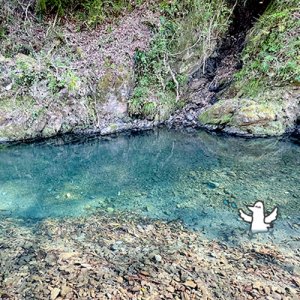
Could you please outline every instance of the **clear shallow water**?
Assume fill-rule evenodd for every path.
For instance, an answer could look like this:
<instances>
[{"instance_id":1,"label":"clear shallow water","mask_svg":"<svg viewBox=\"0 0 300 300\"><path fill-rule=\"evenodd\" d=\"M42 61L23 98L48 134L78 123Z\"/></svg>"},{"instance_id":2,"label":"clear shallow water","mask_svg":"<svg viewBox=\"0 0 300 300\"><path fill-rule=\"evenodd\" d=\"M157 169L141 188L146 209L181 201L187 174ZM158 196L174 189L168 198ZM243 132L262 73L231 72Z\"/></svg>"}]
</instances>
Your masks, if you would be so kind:
<instances>
[{"instance_id":1,"label":"clear shallow water","mask_svg":"<svg viewBox=\"0 0 300 300\"><path fill-rule=\"evenodd\" d=\"M164 130L133 135L125 135L114 138L100 138L96 137L84 140L64 141L60 139L28 145L20 145L0 148L0 217L35 219L52 217L81 216L100 210L110 213L114 211L132 211L144 216L169 220L180 219L188 226L204 232L207 236L224 240L234 240L245 234L249 225L238 219L238 207L248 213L246 206L260 199L265 202L268 212L277 204L280 214L272 233L268 238L279 237L282 242L291 241L299 245L300 229L300 214L299 210L300 198L300 146L292 141L275 139L261 139L253 140L212 135L202 131L194 133L186 133Z\"/></svg>"}]
</instances>

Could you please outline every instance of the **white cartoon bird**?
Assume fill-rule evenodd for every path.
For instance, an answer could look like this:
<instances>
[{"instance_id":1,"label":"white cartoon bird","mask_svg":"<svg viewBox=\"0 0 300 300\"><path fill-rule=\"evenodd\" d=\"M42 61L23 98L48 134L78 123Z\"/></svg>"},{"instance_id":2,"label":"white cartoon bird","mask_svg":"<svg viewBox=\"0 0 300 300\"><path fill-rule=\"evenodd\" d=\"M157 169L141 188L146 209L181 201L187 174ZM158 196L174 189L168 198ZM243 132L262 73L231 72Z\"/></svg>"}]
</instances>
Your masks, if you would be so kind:
<instances>
[{"instance_id":1,"label":"white cartoon bird","mask_svg":"<svg viewBox=\"0 0 300 300\"><path fill-rule=\"evenodd\" d=\"M251 223L251 232L254 233L263 232L267 232L271 226L272 228L271 223L277 219L277 216L278 210L276 206L271 213L267 216L265 216L264 207L264 206L263 202L259 201L258 201L251 207L252 206L247 207L253 212L252 216L250 216L246 214L240 209L239 208L240 217L246 222Z\"/></svg>"}]
</instances>

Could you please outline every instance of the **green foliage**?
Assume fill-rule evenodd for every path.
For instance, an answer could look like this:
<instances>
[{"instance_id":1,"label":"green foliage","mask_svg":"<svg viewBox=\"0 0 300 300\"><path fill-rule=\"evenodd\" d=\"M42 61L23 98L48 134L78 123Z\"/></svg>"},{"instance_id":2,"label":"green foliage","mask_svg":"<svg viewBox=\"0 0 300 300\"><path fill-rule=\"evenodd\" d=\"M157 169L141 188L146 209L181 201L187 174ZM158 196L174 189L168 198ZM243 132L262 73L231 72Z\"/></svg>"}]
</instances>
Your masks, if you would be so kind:
<instances>
[{"instance_id":1,"label":"green foliage","mask_svg":"<svg viewBox=\"0 0 300 300\"><path fill-rule=\"evenodd\" d=\"M115 17L121 14L122 12L130 10L134 7L140 5L146 1L140 0L75 0L37 0L36 5L36 12L41 15L52 13L58 13L60 16L66 13L71 14L76 14L86 25L90 26L94 26L102 23L108 18Z\"/></svg>"},{"instance_id":2,"label":"green foliage","mask_svg":"<svg viewBox=\"0 0 300 300\"><path fill-rule=\"evenodd\" d=\"M58 93L63 89L66 89L69 93L79 91L81 80L76 73L69 69L67 65L63 64L59 61L52 61L46 64L41 65L37 63L34 59L28 56L24 55L19 55L17 59L15 67L11 69L10 76L13 80L14 84L14 88L17 90L21 89L23 92L29 89L36 83L43 81L47 82L47 86L49 91L54 95Z\"/></svg>"},{"instance_id":3,"label":"green foliage","mask_svg":"<svg viewBox=\"0 0 300 300\"><path fill-rule=\"evenodd\" d=\"M150 47L149 51L136 51L135 56L136 71L139 77L144 86L146 80L148 84L160 84L164 89L167 83L166 77L169 73L169 66L167 61L170 51L171 46L172 48L173 38L177 29L176 23L170 21L163 17L161 17L161 26L157 29ZM148 77L144 78L148 74L153 74L153 76Z\"/></svg>"},{"instance_id":4,"label":"green foliage","mask_svg":"<svg viewBox=\"0 0 300 300\"><path fill-rule=\"evenodd\" d=\"M129 111L132 116L154 118L158 108L158 103L153 101L149 101L150 94L151 90L168 91L174 90L174 84L170 83L170 80L172 82L170 71L170 66L167 61L170 47L172 42L172 38L176 31L176 23L170 21L163 17L161 19L161 26L157 28L149 50L147 51L136 51L135 56L135 60L137 79L136 86L129 104Z\"/></svg>"},{"instance_id":5,"label":"green foliage","mask_svg":"<svg viewBox=\"0 0 300 300\"><path fill-rule=\"evenodd\" d=\"M145 76L140 79L139 83L134 90L134 91L129 103L129 110L131 115L134 116L145 117L149 116L149 101L144 101L148 98L149 94L149 85L151 78L149 78ZM151 111L150 113L151 117L154 113L154 111ZM146 106L148 106L148 110L147 108L145 109ZM155 108L154 105L153 108Z\"/></svg>"},{"instance_id":6,"label":"green foliage","mask_svg":"<svg viewBox=\"0 0 300 300\"><path fill-rule=\"evenodd\" d=\"M36 3L36 12L42 15L49 13L58 13L59 15L63 15L66 11L71 12L81 7L84 1L76 0L37 0Z\"/></svg>"},{"instance_id":7,"label":"green foliage","mask_svg":"<svg viewBox=\"0 0 300 300\"><path fill-rule=\"evenodd\" d=\"M78 90L80 83L80 79L73 71L69 70L67 72L63 73L62 79L60 81L60 85L67 88L68 90L68 91L72 92Z\"/></svg>"},{"instance_id":8,"label":"green foliage","mask_svg":"<svg viewBox=\"0 0 300 300\"><path fill-rule=\"evenodd\" d=\"M142 1L119 0L114 1L112 0L91 0L87 1L83 5L85 9L86 13L87 24L90 26L94 26L100 24L108 18L113 16L114 18L123 12L132 9L132 6L139 5Z\"/></svg>"},{"instance_id":9,"label":"green foliage","mask_svg":"<svg viewBox=\"0 0 300 300\"><path fill-rule=\"evenodd\" d=\"M15 81L16 86L22 86L29 87L36 81L40 79L41 75L41 74L34 71L34 68L32 64L23 60L19 59L16 63L17 69L13 71L12 77Z\"/></svg>"},{"instance_id":10,"label":"green foliage","mask_svg":"<svg viewBox=\"0 0 300 300\"><path fill-rule=\"evenodd\" d=\"M5 38L7 34L7 28L1 25L0 26L0 40Z\"/></svg>"},{"instance_id":11,"label":"green foliage","mask_svg":"<svg viewBox=\"0 0 300 300\"><path fill-rule=\"evenodd\" d=\"M80 86L80 79L73 71L69 70L59 76L51 72L47 73L48 88L53 94L57 93L64 88L66 88L69 92L73 92L78 90Z\"/></svg>"},{"instance_id":12,"label":"green foliage","mask_svg":"<svg viewBox=\"0 0 300 300\"><path fill-rule=\"evenodd\" d=\"M261 17L248 37L248 42L246 47L243 52L243 68L236 76L237 81L236 85L245 95L254 96L264 89L275 86L283 86L296 84L300 84L300 21L299 16L300 10L298 1L282 1L276 0L269 8L265 14Z\"/></svg>"},{"instance_id":13,"label":"green foliage","mask_svg":"<svg viewBox=\"0 0 300 300\"><path fill-rule=\"evenodd\" d=\"M61 86L58 79L57 78L54 74L50 72L50 73L47 74L48 87L51 92L52 93L54 94L58 92L61 88Z\"/></svg>"},{"instance_id":14,"label":"green foliage","mask_svg":"<svg viewBox=\"0 0 300 300\"><path fill-rule=\"evenodd\" d=\"M183 101L181 96L188 79L187 73L181 73L178 66L182 63L182 58L187 51L193 48L194 53L197 53L197 60L206 59L213 50L215 43L211 40L216 40L218 36L223 34L228 28L228 19L230 12L224 1L192 0L186 0L182 1L176 0L170 1L164 0L159 2L159 7L162 14L159 27L154 29L154 36L148 51L136 51L135 55L136 77L136 86L129 104L129 111L132 116L145 117L152 117L162 107L168 106L171 111L176 109L182 105ZM157 99L150 102L149 98Z\"/></svg>"}]
</instances>

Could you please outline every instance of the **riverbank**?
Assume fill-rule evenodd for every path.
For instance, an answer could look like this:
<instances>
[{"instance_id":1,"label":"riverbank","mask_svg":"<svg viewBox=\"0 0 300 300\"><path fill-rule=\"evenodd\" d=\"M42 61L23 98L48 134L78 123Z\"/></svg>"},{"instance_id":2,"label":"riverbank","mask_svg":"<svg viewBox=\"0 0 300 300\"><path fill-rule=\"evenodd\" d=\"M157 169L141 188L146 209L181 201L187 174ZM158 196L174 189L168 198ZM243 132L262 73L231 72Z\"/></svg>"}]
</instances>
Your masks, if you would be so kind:
<instances>
[{"instance_id":1,"label":"riverbank","mask_svg":"<svg viewBox=\"0 0 300 300\"><path fill-rule=\"evenodd\" d=\"M220 242L206 239L201 233L187 230L181 223L173 222L152 221L127 214L109 214L98 213L88 217L68 219L46 219L40 222L30 223L7 218L0 221L1 274L0 281L0 299L164 299L296 299L300 291L300 262L298 250L280 248L275 244L256 237L240 245L230 246Z\"/></svg>"},{"instance_id":2,"label":"riverbank","mask_svg":"<svg viewBox=\"0 0 300 300\"><path fill-rule=\"evenodd\" d=\"M186 1L146 1L142 4L138 1L128 2L122 7L101 7L96 11L86 5L96 4L96 0L86 1L85 5L68 5L59 1L63 7L48 4L38 11L36 4L42 5L42 1L29 0L28 4L23 1L3 1L3 9L0 14L0 111L0 141L25 141L76 132L108 134L131 129L140 130L151 128L163 123L173 127L198 127L251 137L277 136L293 131L299 122L299 68L297 40L299 33L299 10L297 1L261 1L258 6L255 0L246 1L245 5L231 0L217 1L200 0ZM97 17L97 13L103 13L103 20ZM65 8L65 14L60 13Z\"/></svg>"}]
</instances>

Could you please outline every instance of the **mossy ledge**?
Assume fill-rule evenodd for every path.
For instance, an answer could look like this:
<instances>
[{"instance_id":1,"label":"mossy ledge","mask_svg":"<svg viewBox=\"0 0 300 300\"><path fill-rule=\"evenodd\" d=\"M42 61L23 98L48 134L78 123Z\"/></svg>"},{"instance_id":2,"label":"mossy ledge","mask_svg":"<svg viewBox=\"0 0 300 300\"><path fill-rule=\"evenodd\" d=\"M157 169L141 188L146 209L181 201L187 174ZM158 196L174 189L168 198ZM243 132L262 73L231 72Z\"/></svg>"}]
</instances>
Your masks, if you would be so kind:
<instances>
[{"instance_id":1,"label":"mossy ledge","mask_svg":"<svg viewBox=\"0 0 300 300\"><path fill-rule=\"evenodd\" d=\"M224 100L221 101L212 106L200 115L199 118L200 123L205 125L208 129L217 129L222 130L228 133L233 133L238 135L251 136L257 136L261 137L268 136L279 136L293 129L299 116L299 105L300 99L293 90L289 92L284 89L282 90L277 90L259 95L255 98L236 98Z\"/></svg>"},{"instance_id":2,"label":"mossy ledge","mask_svg":"<svg viewBox=\"0 0 300 300\"><path fill-rule=\"evenodd\" d=\"M241 135L256 136L278 136L293 130L299 122L300 116L300 49L299 38L300 32L299 1L282 1L276 0L271 2L267 10L260 18L248 35L245 47L242 53L243 67L235 76L235 81L228 91L222 96L220 101L201 112L198 119L202 126L212 129L220 130Z\"/></svg>"}]
</instances>

